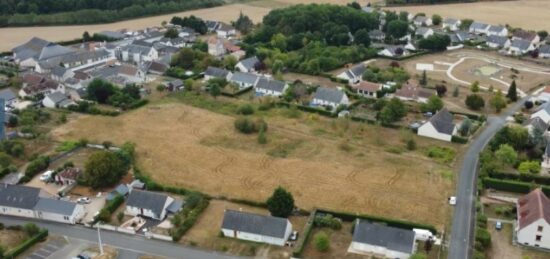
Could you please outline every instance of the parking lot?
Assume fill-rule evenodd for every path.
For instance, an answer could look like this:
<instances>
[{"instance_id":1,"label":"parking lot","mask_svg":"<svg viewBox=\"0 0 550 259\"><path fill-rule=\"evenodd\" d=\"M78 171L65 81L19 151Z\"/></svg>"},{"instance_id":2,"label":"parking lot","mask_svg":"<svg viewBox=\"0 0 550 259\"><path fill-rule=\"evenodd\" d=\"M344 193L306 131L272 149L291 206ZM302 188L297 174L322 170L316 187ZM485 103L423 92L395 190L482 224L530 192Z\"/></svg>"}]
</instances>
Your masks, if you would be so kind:
<instances>
[{"instance_id":1,"label":"parking lot","mask_svg":"<svg viewBox=\"0 0 550 259\"><path fill-rule=\"evenodd\" d=\"M48 258L53 254L65 247L68 243L64 238L63 238L57 237L59 238L51 238L45 243L40 245L40 247L31 254L24 258L31 259L43 259Z\"/></svg>"}]
</instances>

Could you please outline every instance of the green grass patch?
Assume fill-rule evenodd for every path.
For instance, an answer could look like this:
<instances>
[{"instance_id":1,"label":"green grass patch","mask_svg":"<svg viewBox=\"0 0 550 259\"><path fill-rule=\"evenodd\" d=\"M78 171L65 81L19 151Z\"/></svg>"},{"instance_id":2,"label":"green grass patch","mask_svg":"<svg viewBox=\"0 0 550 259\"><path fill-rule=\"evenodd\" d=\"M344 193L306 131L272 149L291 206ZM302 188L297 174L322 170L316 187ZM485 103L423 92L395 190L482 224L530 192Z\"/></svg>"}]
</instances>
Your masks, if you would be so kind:
<instances>
[{"instance_id":1,"label":"green grass patch","mask_svg":"<svg viewBox=\"0 0 550 259\"><path fill-rule=\"evenodd\" d=\"M448 180L453 180L454 176L454 173L450 170L442 170L441 173L442 178Z\"/></svg>"},{"instance_id":2,"label":"green grass patch","mask_svg":"<svg viewBox=\"0 0 550 259\"><path fill-rule=\"evenodd\" d=\"M454 159L456 155L456 151L453 149L446 147L432 146L427 148L425 152L426 156L427 156L434 159L435 160L440 163L446 164L451 163Z\"/></svg>"},{"instance_id":3,"label":"green grass patch","mask_svg":"<svg viewBox=\"0 0 550 259\"><path fill-rule=\"evenodd\" d=\"M205 109L214 112L228 115L237 113L239 106L237 104L223 100L220 98L214 98L206 96L193 92L184 92L180 92L169 95L178 101L195 107Z\"/></svg>"},{"instance_id":4,"label":"green grass patch","mask_svg":"<svg viewBox=\"0 0 550 259\"><path fill-rule=\"evenodd\" d=\"M289 155L300 146L304 142L301 140L297 140L287 143L283 143L278 145L274 148L268 151L267 154L270 156L280 158L285 158Z\"/></svg>"},{"instance_id":5,"label":"green grass patch","mask_svg":"<svg viewBox=\"0 0 550 259\"><path fill-rule=\"evenodd\" d=\"M405 151L404 149L400 147L392 146L393 147L389 147L385 149L386 152L396 154L401 154Z\"/></svg>"},{"instance_id":6,"label":"green grass patch","mask_svg":"<svg viewBox=\"0 0 550 259\"><path fill-rule=\"evenodd\" d=\"M55 151L60 152L65 152L70 151L76 148L80 145L80 142L76 141L72 141L68 140L63 142L58 146L56 147Z\"/></svg>"}]
</instances>

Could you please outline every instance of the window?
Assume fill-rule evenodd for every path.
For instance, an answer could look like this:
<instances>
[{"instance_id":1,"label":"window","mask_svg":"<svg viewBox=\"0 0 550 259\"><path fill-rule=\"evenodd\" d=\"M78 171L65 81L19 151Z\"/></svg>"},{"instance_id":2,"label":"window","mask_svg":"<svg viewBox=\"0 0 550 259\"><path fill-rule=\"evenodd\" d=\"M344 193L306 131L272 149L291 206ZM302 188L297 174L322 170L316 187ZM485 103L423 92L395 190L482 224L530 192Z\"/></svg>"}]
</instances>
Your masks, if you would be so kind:
<instances>
[{"instance_id":1,"label":"window","mask_svg":"<svg viewBox=\"0 0 550 259\"><path fill-rule=\"evenodd\" d=\"M540 235L536 235L536 241L541 241L542 236Z\"/></svg>"},{"instance_id":2,"label":"window","mask_svg":"<svg viewBox=\"0 0 550 259\"><path fill-rule=\"evenodd\" d=\"M538 232L542 232L543 230L543 226L538 226L537 230Z\"/></svg>"}]
</instances>

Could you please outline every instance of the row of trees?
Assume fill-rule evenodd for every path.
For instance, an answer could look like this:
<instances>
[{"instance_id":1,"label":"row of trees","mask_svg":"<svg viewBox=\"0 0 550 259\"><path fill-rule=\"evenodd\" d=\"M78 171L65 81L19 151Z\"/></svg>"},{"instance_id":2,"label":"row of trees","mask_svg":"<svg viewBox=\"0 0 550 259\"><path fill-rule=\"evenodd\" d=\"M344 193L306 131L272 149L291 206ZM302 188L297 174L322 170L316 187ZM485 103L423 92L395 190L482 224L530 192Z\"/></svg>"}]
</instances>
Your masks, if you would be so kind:
<instances>
[{"instance_id":1,"label":"row of trees","mask_svg":"<svg viewBox=\"0 0 550 259\"><path fill-rule=\"evenodd\" d=\"M491 89L489 89L492 96L489 101L489 105L494 108L497 113L507 106L508 100L514 102L518 100L517 86L515 80L511 84L505 96L499 89L495 92ZM475 81L471 86L470 89L472 93L465 98L465 103L470 109L475 110L479 110L485 107L485 99L477 93L480 91L479 82Z\"/></svg>"}]
</instances>

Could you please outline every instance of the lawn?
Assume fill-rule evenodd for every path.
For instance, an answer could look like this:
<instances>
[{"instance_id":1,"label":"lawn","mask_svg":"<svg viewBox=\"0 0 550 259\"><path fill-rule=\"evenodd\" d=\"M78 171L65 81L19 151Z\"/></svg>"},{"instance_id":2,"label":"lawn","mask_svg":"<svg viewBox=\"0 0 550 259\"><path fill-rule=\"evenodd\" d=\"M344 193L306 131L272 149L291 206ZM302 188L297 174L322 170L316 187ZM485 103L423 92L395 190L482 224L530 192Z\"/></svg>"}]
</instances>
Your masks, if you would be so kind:
<instances>
[{"instance_id":1,"label":"lawn","mask_svg":"<svg viewBox=\"0 0 550 259\"><path fill-rule=\"evenodd\" d=\"M170 98L115 117L83 116L56 129L51 135L58 140L86 138L93 142L111 141L117 145L129 140L137 144L138 164L155 180L161 183L194 189L216 196L264 201L278 185L283 186L293 192L298 207L309 210L316 206L337 210L365 213L432 224L442 228L450 211L444 204L453 187L453 181L439 173L448 166L426 156L422 150L433 145L455 149L455 145L414 136L410 133L344 120L331 119L312 114L299 112L297 116L288 116L288 109L275 108L269 111L257 111L255 116L264 118L268 122L267 145L258 144L256 135L246 135L237 133L233 126L235 108L244 102L220 97L214 99L209 97L178 94L176 98ZM417 143L418 150L397 154L386 150L405 147L403 134L410 135ZM182 104L182 102L205 108L201 109Z\"/></svg>"},{"instance_id":2,"label":"lawn","mask_svg":"<svg viewBox=\"0 0 550 259\"><path fill-rule=\"evenodd\" d=\"M20 230L15 230L4 229L0 230L0 246L6 249L5 251L8 251L14 248L28 238L27 234L24 231Z\"/></svg>"}]
</instances>

